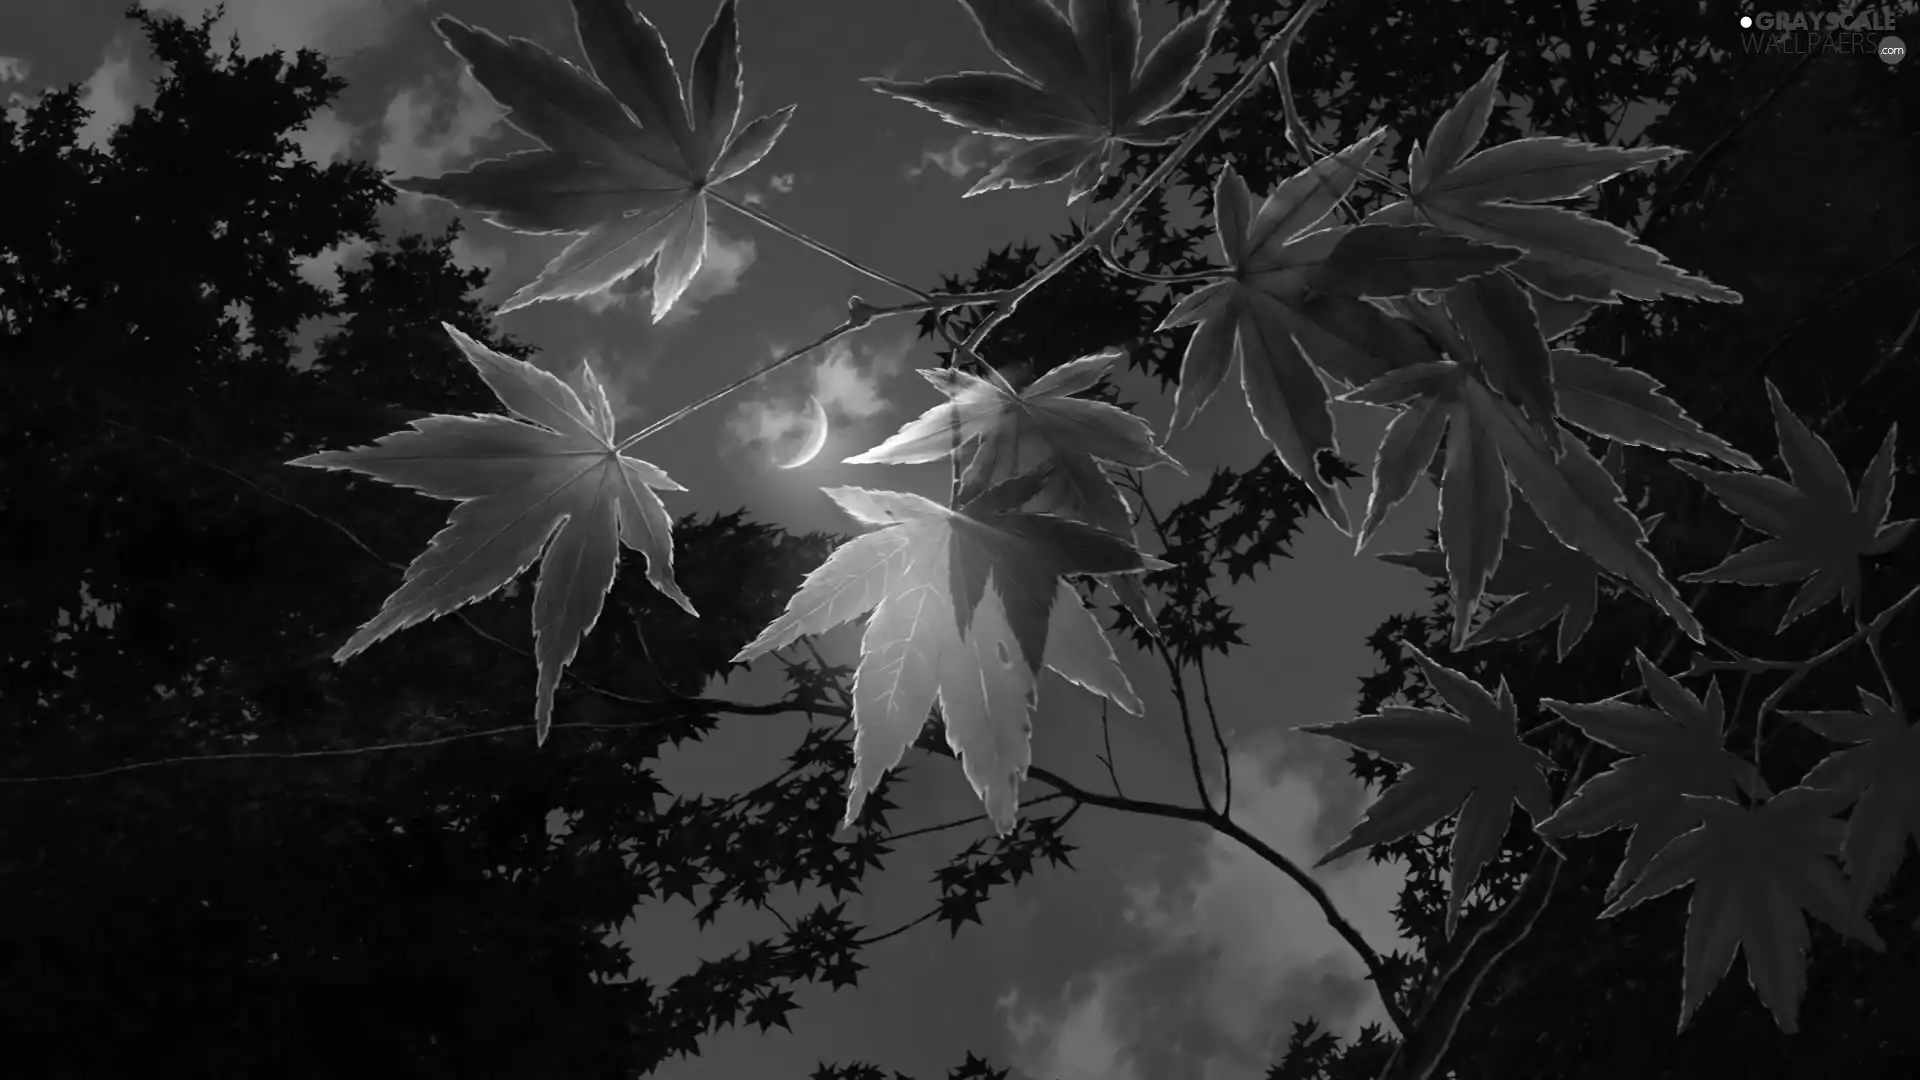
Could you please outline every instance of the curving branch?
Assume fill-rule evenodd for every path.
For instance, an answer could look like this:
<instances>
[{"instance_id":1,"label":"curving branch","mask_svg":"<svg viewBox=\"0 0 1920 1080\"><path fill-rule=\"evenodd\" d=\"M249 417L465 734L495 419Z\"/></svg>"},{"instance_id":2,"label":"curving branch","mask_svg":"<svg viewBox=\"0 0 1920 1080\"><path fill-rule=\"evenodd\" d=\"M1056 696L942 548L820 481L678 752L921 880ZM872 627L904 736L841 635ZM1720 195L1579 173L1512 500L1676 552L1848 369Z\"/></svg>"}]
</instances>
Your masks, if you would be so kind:
<instances>
[{"instance_id":1,"label":"curving branch","mask_svg":"<svg viewBox=\"0 0 1920 1080\"><path fill-rule=\"evenodd\" d=\"M1288 876L1313 899L1330 926L1360 956L1392 1022L1405 1038L1412 1027L1396 999L1392 982L1381 957L1340 910L1323 886L1306 870L1224 814L1214 810L1114 796L1108 796L1084 789L1043 767L1029 767L1028 776L1046 784L1078 803L1147 816L1202 823L1233 839Z\"/></svg>"}]
</instances>

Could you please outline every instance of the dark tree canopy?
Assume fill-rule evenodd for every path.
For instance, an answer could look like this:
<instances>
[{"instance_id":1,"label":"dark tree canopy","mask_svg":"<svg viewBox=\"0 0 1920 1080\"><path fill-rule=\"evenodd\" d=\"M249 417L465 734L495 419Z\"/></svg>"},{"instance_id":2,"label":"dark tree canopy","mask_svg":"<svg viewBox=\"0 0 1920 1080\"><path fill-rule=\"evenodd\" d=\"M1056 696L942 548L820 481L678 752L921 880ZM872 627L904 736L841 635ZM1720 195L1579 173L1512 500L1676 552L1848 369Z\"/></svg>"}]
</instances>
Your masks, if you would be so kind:
<instances>
[{"instance_id":1,"label":"dark tree canopy","mask_svg":"<svg viewBox=\"0 0 1920 1080\"><path fill-rule=\"evenodd\" d=\"M0 502L11 520L0 636L0 774L91 779L0 784L0 1017L13 1059L41 1061L44 1075L104 1077L160 1068L191 1075L640 1076L728 1025L797 1025L796 987L856 984L870 933L825 902L780 933L660 986L628 978L633 958L608 935L636 906L684 897L705 921L792 887L850 894L891 852L884 785L855 830L836 837L847 769L847 669L794 663L786 700L746 704L696 696L837 540L788 534L737 513L676 522L677 578L704 617L695 622L650 589L631 558L561 691L563 721L537 753L521 705L531 674L524 592L406 631L342 669L328 659L444 519L444 506L401 491L281 466L316 447L361 444L427 412L490 411L493 401L438 328L444 320L517 357L531 350L497 335L446 234L382 236L375 214L393 195L370 165L303 162L289 134L343 88L316 54L246 58L193 23L131 11L167 71L156 96L99 151L80 146L77 86L0 119L0 177L15 211L0 217ZM1763 375L1857 473L1920 392L1914 337L1920 293L1920 103L1911 72L1851 56L1739 55L1732 5L1496 2L1402 5L1343 0L1316 17L1291 73L1308 127L1337 123L1337 143L1386 123L1405 149L1503 51L1503 85L1541 130L1607 143L1632 101L1667 105L1641 139L1691 151L1675 167L1612 184L1595 211L1747 298L1739 307L1630 303L1593 314L1576 344L1650 373L1707 428L1780 471ZM1735 968L1677 1037L1684 890L1596 924L1625 833L1577 841L1517 918L1495 918L1543 853L1518 815L1453 941L1442 937L1447 826L1375 851L1409 861L1397 915L1417 951L1390 959L1408 1009L1466 1007L1436 1075L1466 1080L1920 1075L1910 1018L1920 1009L1920 860L1909 858L1871 914L1889 949L1874 955L1816 924L1799 1035L1782 1035ZM1244 647L1214 582L1244 579L1286 556L1314 501L1271 455L1246 470L1223 468L1155 523L1169 569L1146 578L1174 661ZM1401 640L1489 684L1508 679L1529 732L1551 722L1538 698L1592 701L1631 687L1634 647L1680 672L1691 649L1644 600L1610 591L1580 648L1557 663L1550 633L1448 653L1444 589L1432 610L1390 620L1370 639L1383 671L1363 681L1361 708L1427 700ZM1172 388L1187 330L1154 334L1172 298L1086 259L1023 305L988 350L1037 371L1125 340L1135 363ZM788 768L738 797L667 790L653 770L660 752L742 718L792 712ZM1067 814L1032 811L1012 837L968 845L934 881L927 916L961 934L988 895L1068 856ZM1671 576L1708 567L1742 544L1731 515L1653 452L1627 452L1628 497L1666 516L1650 543ZM1788 592L1720 585L1696 594L1708 629L1752 656L1808 656L1852 629L1835 605L1774 634ZM1268 85L1203 142L1172 190L1200 202L1227 155L1257 193L1296 169ZM1276 1080L1372 1079L1395 1053L1383 1032L1346 1043L1310 1022L1275 1036ZM1158 196L1143 207L1118 255L1127 265L1181 273L1211 257L1208 230L1176 228ZM1787 706L1846 708L1877 677L1857 651L1817 670ZM1235 0L1215 44L1238 68L1285 18L1286 4ZM1764 731L1766 779L1789 787L1829 746L1777 717ZM967 290L1009 287L1080 233L1003 251L946 285ZM375 245L333 295L303 280L297 262L350 239ZM1533 742L1583 779L1608 763L1563 726ZM1916 580L1912 546L1866 570L1874 608ZM1723 674L1737 744L1751 745L1754 688ZM1890 671L1920 670L1911 634L1886 640ZM819 1080L897 1077L870 1064L821 1065ZM1499 956L1476 986L1446 975L1462 957ZM1150 169L1157 152L1133 153L1102 199ZM1356 751L1356 773L1386 784L1394 767ZM1200 84L1183 107L1205 108L1232 73ZM1497 109L1489 140L1515 137L1517 117ZM953 1078L1005 1075L971 1055ZM1325 461L1326 477L1351 481L1352 463ZM1149 640L1113 605L1114 629Z\"/></svg>"}]
</instances>

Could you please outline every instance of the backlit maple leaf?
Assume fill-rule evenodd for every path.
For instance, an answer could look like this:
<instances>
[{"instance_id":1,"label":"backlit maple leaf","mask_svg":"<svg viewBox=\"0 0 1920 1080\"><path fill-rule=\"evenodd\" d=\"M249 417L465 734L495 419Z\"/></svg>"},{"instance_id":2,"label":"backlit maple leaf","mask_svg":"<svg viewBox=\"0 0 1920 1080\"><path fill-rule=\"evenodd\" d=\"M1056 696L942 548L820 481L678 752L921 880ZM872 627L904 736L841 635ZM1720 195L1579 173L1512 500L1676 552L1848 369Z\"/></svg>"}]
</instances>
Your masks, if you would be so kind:
<instances>
[{"instance_id":1,"label":"backlit maple leaf","mask_svg":"<svg viewBox=\"0 0 1920 1080\"><path fill-rule=\"evenodd\" d=\"M443 15L433 23L451 49L468 64L476 81L507 110L506 120L545 147L481 161L468 170L389 181L400 189L443 198L518 233L583 233L499 309L505 313L535 302L599 293L648 263L654 263L652 317L657 322L675 305L703 263L707 236L708 188L746 172L770 151L794 113L791 105L737 128L742 95L735 0L723 0L699 47L684 91L659 31L624 0L572 0L577 36L592 75L524 37L507 39Z\"/></svg>"},{"instance_id":2,"label":"backlit maple leaf","mask_svg":"<svg viewBox=\"0 0 1920 1080\"><path fill-rule=\"evenodd\" d=\"M1888 887L1905 856L1909 838L1920 844L1920 725L1912 725L1902 709L1861 688L1863 712L1782 710L1782 714L1836 743L1857 744L1833 753L1809 770L1800 785L1843 792L1858 798L1849 818L1841 850L1856 910L1862 911Z\"/></svg>"},{"instance_id":3,"label":"backlit maple leaf","mask_svg":"<svg viewBox=\"0 0 1920 1080\"><path fill-rule=\"evenodd\" d=\"M1496 698L1462 673L1437 664L1412 645L1404 646L1421 667L1431 687L1454 711L1386 706L1379 714L1299 728L1414 766L1379 797L1345 839L1318 860L1316 867L1363 848L1389 843L1429 827L1459 811L1451 852L1446 934L1453 936L1462 905L1486 864L1497 854L1516 802L1538 823L1552 812L1552 799L1544 774L1553 764L1545 755L1518 740L1516 705L1503 678Z\"/></svg>"},{"instance_id":4,"label":"backlit maple leaf","mask_svg":"<svg viewBox=\"0 0 1920 1080\"><path fill-rule=\"evenodd\" d=\"M950 399L910 421L881 445L843 460L847 463L922 463L946 458L959 448L965 461L958 498L963 504L993 486L1051 463L1053 468L1045 482L1023 509L1071 518L1129 539L1133 537L1133 510L1100 461L1134 469L1166 464L1185 475L1184 467L1154 443L1147 422L1111 404L1069 396L1092 388L1124 350L1111 348L1058 365L1017 393L957 369L922 369L919 373ZM1145 629L1159 632L1139 581L1117 576L1106 583Z\"/></svg>"},{"instance_id":5,"label":"backlit maple leaf","mask_svg":"<svg viewBox=\"0 0 1920 1080\"><path fill-rule=\"evenodd\" d=\"M937 697L945 720L947 740L1001 836L1015 826L1018 787L1030 763L1030 714L1036 703L1042 666L1138 715L1143 710L1098 623L1060 576L1066 573L1117 573L1167 565L1144 557L1121 537L1061 517L1014 511L1044 483L1043 470L997 485L956 512L917 495L848 487L823 490L852 516L880 528L840 546L804 580L779 616L733 658L738 664L872 611L863 635L854 688L855 759L845 821L855 820L868 794L918 736Z\"/></svg>"},{"instance_id":6,"label":"backlit maple leaf","mask_svg":"<svg viewBox=\"0 0 1920 1080\"><path fill-rule=\"evenodd\" d=\"M1540 702L1596 741L1630 756L1580 786L1536 830L1542 837L1589 836L1624 825L1632 830L1624 856L1605 894L1610 899L1632 884L1667 843L1704 822L1698 807L1682 796L1695 795L1734 800L1741 790L1758 797L1764 785L1754 765L1724 748L1725 711L1717 680L1711 682L1704 704L1673 679L1658 670L1636 648L1635 656L1646 690L1658 711L1615 699L1576 704L1545 698Z\"/></svg>"},{"instance_id":7,"label":"backlit maple leaf","mask_svg":"<svg viewBox=\"0 0 1920 1080\"><path fill-rule=\"evenodd\" d=\"M1154 443L1149 425L1139 417L1108 403L1069 396L1093 387L1122 351L1108 349L1057 366L1017 393L956 368L921 369L919 373L950 399L927 410L878 446L843 460L850 464L933 462L951 456L957 447L973 451L962 477L960 500L965 503L988 488L1052 462L1057 465L1029 508L1073 518L1122 535L1131 534L1131 513L1115 485L1095 463L1095 459L1134 469L1166 464L1185 474L1183 466Z\"/></svg>"},{"instance_id":8,"label":"backlit maple leaf","mask_svg":"<svg viewBox=\"0 0 1920 1080\"><path fill-rule=\"evenodd\" d=\"M1670 265L1657 251L1636 242L1627 230L1551 202L1581 196L1606 179L1678 156L1678 148L1601 146L1559 136L1535 136L1493 146L1468 156L1486 132L1504 56L1436 122L1427 139L1409 154L1409 198L1379 208L1366 221L1381 224L1428 224L1462 237L1527 251L1527 257L1511 265L1510 271L1548 295L1561 299L1615 302L1616 295L1651 301L1665 295L1739 304L1740 294Z\"/></svg>"},{"instance_id":9,"label":"backlit maple leaf","mask_svg":"<svg viewBox=\"0 0 1920 1080\"><path fill-rule=\"evenodd\" d=\"M1679 459L1671 463L1706 486L1718 500L1751 527L1775 538L1738 551L1710 570L1685 575L1681 580L1768 585L1807 579L1784 613L1779 630L1840 595L1843 611L1856 610L1860 591L1860 557L1886 555L1912 535L1915 519L1887 523L1895 478L1892 465L1898 424L1890 426L1879 450L1864 471L1857 496L1829 444L1788 409L1771 381L1766 379L1780 450L1792 483L1764 475L1719 473Z\"/></svg>"},{"instance_id":10,"label":"backlit maple leaf","mask_svg":"<svg viewBox=\"0 0 1920 1080\"><path fill-rule=\"evenodd\" d=\"M578 388L525 361L509 358L442 324L510 415L431 415L366 447L306 455L287 464L359 473L436 498L458 502L445 525L405 570L404 582L332 658L341 663L393 633L485 598L511 581L536 559L542 560L532 606L537 670L535 719L537 741L543 743L549 729L557 680L598 618L616 572L621 544L644 554L649 582L690 614L698 614L674 581L670 518L654 489L685 491L657 467L617 451L612 406L590 365L581 364Z\"/></svg>"},{"instance_id":11,"label":"backlit maple leaf","mask_svg":"<svg viewBox=\"0 0 1920 1080\"><path fill-rule=\"evenodd\" d=\"M876 78L862 80L883 92L933 111L951 123L976 132L1020 140L1026 143L979 180L965 196L1005 187L1026 188L1071 179L1068 202L1078 201L1096 186L1119 144L1164 145L1184 136L1201 114L1168 112L1200 68L1226 3L1217 0L1175 26L1144 58L1138 58L1141 30L1138 0L1071 0L1065 16L1048 0L961 0L996 56L1016 73L964 72L912 83Z\"/></svg>"},{"instance_id":12,"label":"backlit maple leaf","mask_svg":"<svg viewBox=\"0 0 1920 1080\"><path fill-rule=\"evenodd\" d=\"M1692 882L1695 887L1688 906L1679 1030L1683 1032L1697 1008L1728 970L1737 951L1744 949L1749 981L1784 1033L1797 1033L1797 1013L1806 988L1806 951L1810 940L1803 910L1844 934L1883 952L1886 945L1863 915L1849 906L1844 881L1829 858L1839 852L1844 825L1832 816L1853 799L1849 793L1799 787L1785 791L1756 808L1746 809L1724 799L1681 795L1703 823L1673 840L1653 858L1638 881L1599 915L1605 919Z\"/></svg>"}]
</instances>

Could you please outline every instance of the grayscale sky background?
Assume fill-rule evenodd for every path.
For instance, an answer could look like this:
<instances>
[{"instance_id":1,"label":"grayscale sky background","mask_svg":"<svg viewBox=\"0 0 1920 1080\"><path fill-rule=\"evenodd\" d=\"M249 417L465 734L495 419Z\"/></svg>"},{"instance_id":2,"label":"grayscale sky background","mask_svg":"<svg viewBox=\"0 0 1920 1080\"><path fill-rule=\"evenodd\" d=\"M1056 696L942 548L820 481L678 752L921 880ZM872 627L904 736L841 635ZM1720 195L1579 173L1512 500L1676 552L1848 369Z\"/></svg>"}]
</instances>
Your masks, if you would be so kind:
<instances>
[{"instance_id":1,"label":"grayscale sky background","mask_svg":"<svg viewBox=\"0 0 1920 1080\"><path fill-rule=\"evenodd\" d=\"M735 1029L710 1041L705 1057L664 1067L668 1080L806 1076L818 1060L865 1059L921 1077L941 1076L970 1048L1039 1079L1259 1078L1294 1021L1312 1014L1343 1033L1381 1015L1359 966L1298 889L1237 846L1185 825L1086 809L1071 826L1079 872L1044 871L994 902L957 939L930 923L872 949L858 990L801 994L795 1034ZM990 247L1044 237L1067 223L1063 186L958 198L984 168L987 143L858 83L867 74L911 79L997 65L957 0L742 0L747 118L796 102L794 123L742 192L768 213L891 274L932 288L942 273L968 274ZM1221 586L1249 645L1209 671L1234 762L1236 816L1279 850L1309 864L1356 820L1366 797L1346 773L1344 747L1288 729L1351 715L1357 679L1374 666L1362 640L1386 615L1425 606L1421 576L1362 556L1316 515L1289 559L1252 582ZM794 365L648 440L637 449L690 490L666 496L673 514L736 509L793 530L856 530L817 488L848 483L944 495L944 466L840 466L938 400L912 369L938 362L907 319L892 319ZM433 174L526 145L428 25L439 13L535 41L579 61L565 0L232 0L216 35L238 34L244 52L314 47L328 54L349 89L305 131L301 151L320 161L351 155L407 175ZM724 208L715 208L706 269L668 322L650 325L646 295L534 305L501 324L564 367L583 354L613 389L624 433L665 414L839 322L851 293L887 303L891 292ZM96 140L150 97L155 68L119 0L0 0L0 92L26 96L51 85L84 82ZM1172 693L1159 663L1119 642L1121 660L1149 708L1144 721L1112 711L1114 750L1128 795L1192 800ZM725 794L768 776L799 737L801 718L737 718L704 744L664 762L667 783ZM625 928L643 973L658 983L777 927L769 916L737 914L698 934L683 903L651 907ZM1246 469L1265 451L1236 387L1223 388L1201 423L1169 445L1193 477L1156 470L1150 488L1163 511L1220 465ZM1105 788L1095 699L1050 676L1036 717L1035 760L1090 787ZM878 931L917 917L934 896L927 880L949 852L986 832L982 822L906 845L849 910ZM1356 856L1316 873L1377 949L1400 946L1389 913L1401 875ZM495 270L489 300L501 300L563 246L565 238L516 236L471 219L460 258ZM898 792L897 829L971 816L980 808L954 765L925 759ZM709 0L637 0L664 34L683 74L715 7ZM829 407L833 436L814 464L785 473L769 465L793 445L786 427L811 392ZM1374 541L1374 552L1418 548L1434 502L1425 484ZM1369 466L1386 413L1338 404L1344 456ZM405 196L383 216L387 231L438 231L453 211L445 204ZM779 666L766 660L716 691L745 701L782 695ZM1172 397L1130 372L1121 391L1162 432ZM830 659L852 662L858 636L842 627L821 642ZM1173 25L1171 6L1146 0L1147 41ZM197 19L209 1L144 0L145 6ZM307 267L321 281L359 254L349 248ZM1345 493L1356 522L1368 492L1363 481ZM783 897L786 911L804 911L813 898Z\"/></svg>"}]
</instances>

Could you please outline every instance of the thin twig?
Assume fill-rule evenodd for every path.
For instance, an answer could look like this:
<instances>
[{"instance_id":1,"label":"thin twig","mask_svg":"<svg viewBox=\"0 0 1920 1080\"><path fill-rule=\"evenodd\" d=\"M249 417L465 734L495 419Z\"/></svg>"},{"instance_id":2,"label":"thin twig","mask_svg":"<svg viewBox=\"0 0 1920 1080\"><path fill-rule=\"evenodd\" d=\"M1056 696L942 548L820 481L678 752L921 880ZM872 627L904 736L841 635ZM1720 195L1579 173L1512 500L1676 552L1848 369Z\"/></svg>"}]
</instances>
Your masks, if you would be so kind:
<instances>
[{"instance_id":1,"label":"thin twig","mask_svg":"<svg viewBox=\"0 0 1920 1080\"><path fill-rule=\"evenodd\" d=\"M1756 359L1742 366L1743 378L1757 379L1766 372L1774 358L1818 317L1832 314L1840 300L1859 289L1869 281L1891 270L1920 251L1920 240L1916 240L1873 269L1855 275L1840 283L1806 306L1794 323L1774 335L1767 349ZM1722 410L1729 407L1726 403L1736 399L1736 395L1723 395Z\"/></svg>"},{"instance_id":2,"label":"thin twig","mask_svg":"<svg viewBox=\"0 0 1920 1080\"><path fill-rule=\"evenodd\" d=\"M1103 696L1100 701L1101 715L1101 727L1105 754L1095 756L1105 767L1116 795L1124 796L1124 791L1118 779L1110 738L1109 701Z\"/></svg>"},{"instance_id":3,"label":"thin twig","mask_svg":"<svg viewBox=\"0 0 1920 1080\"><path fill-rule=\"evenodd\" d=\"M1795 82L1817 53L1809 50L1765 96L1744 111L1703 151L1691 159L1685 172L1655 202L1644 225L1639 230L1642 243L1651 244L1653 234L1678 204L1680 196L1705 177L1708 171L1727 150L1734 139L1767 109Z\"/></svg>"},{"instance_id":4,"label":"thin twig","mask_svg":"<svg viewBox=\"0 0 1920 1080\"><path fill-rule=\"evenodd\" d=\"M1775 708L1788 692L1817 667L1831 660L1852 647L1880 634L1898 613L1920 595L1920 585L1916 585L1871 621L1862 625L1845 639L1800 664L1781 685L1762 702L1757 719L1762 719Z\"/></svg>"},{"instance_id":5,"label":"thin twig","mask_svg":"<svg viewBox=\"0 0 1920 1080\"><path fill-rule=\"evenodd\" d=\"M933 295L917 287L874 269L820 241L798 231L748 205L725 196L709 187L704 193L710 198L757 222L782 234L872 279L894 287L924 300L931 300Z\"/></svg>"},{"instance_id":6,"label":"thin twig","mask_svg":"<svg viewBox=\"0 0 1920 1080\"><path fill-rule=\"evenodd\" d=\"M1079 803L1150 816L1205 824L1234 839L1292 879L1314 900L1328 923L1361 958L1376 985L1389 1017L1404 1038L1411 1027L1391 992L1391 983L1381 957L1347 919L1324 888L1308 871L1235 822L1212 810L1098 794L1080 787L1037 765L1029 769L1029 776L1044 783Z\"/></svg>"},{"instance_id":7,"label":"thin twig","mask_svg":"<svg viewBox=\"0 0 1920 1080\"><path fill-rule=\"evenodd\" d=\"M1905 349L1920 323L1920 308L1916 308L1905 327L1888 348L1882 351L1853 384L1853 389L1855 393L1876 377L1891 361ZM1850 396L1843 396L1836 400L1816 424L1816 428L1826 428L1849 401L1855 399Z\"/></svg>"},{"instance_id":8,"label":"thin twig","mask_svg":"<svg viewBox=\"0 0 1920 1080\"><path fill-rule=\"evenodd\" d=\"M247 751L179 756L133 762L95 770L73 773L0 777L0 785L24 785L89 780L174 765L247 761L281 761L340 758L434 747L470 740L534 731L534 723L521 723L436 737L351 747L301 751ZM685 710L690 714L710 715L724 712L745 715L782 715L795 711L789 702L753 704L700 700L700 708ZM635 731L666 721L658 720L620 724L600 722L555 722L550 731L574 730Z\"/></svg>"},{"instance_id":9,"label":"thin twig","mask_svg":"<svg viewBox=\"0 0 1920 1080\"><path fill-rule=\"evenodd\" d=\"M1207 711L1214 739L1221 761L1224 788L1222 814L1230 814L1233 800L1233 774L1228 750L1221 731L1218 715L1211 698L1209 681L1204 660L1204 652L1196 655L1196 666L1200 679L1203 701Z\"/></svg>"},{"instance_id":10,"label":"thin twig","mask_svg":"<svg viewBox=\"0 0 1920 1080\"><path fill-rule=\"evenodd\" d=\"M938 916L940 908L936 907L913 920L893 929L871 937L856 939L851 945L856 948L862 948L879 943L904 933Z\"/></svg>"},{"instance_id":11,"label":"thin twig","mask_svg":"<svg viewBox=\"0 0 1920 1080\"><path fill-rule=\"evenodd\" d=\"M1164 643L1154 638L1154 644L1169 672L1181 720L1181 729L1185 740L1193 782L1202 805L1210 814L1215 812L1205 780L1194 734L1191 713L1180 670L1181 666L1173 657Z\"/></svg>"},{"instance_id":12,"label":"thin twig","mask_svg":"<svg viewBox=\"0 0 1920 1080\"><path fill-rule=\"evenodd\" d=\"M978 814L965 818L952 820L938 824L889 834L878 838L880 842L891 843L961 827L971 824L990 820L986 814ZM1034 807L1065 798L1072 798L1067 793L1057 791L1050 794L1024 800L1019 803L1019 809L1023 811Z\"/></svg>"},{"instance_id":13,"label":"thin twig","mask_svg":"<svg viewBox=\"0 0 1920 1080\"><path fill-rule=\"evenodd\" d=\"M677 422L686 416L726 396L736 390L776 370L795 359L865 326L871 317L851 316L816 339L764 364L720 389L679 409L622 441L614 448L616 452L622 452L649 436Z\"/></svg>"}]
</instances>

